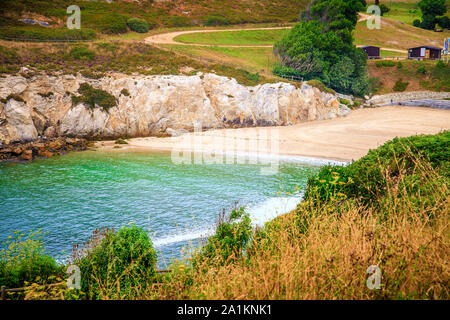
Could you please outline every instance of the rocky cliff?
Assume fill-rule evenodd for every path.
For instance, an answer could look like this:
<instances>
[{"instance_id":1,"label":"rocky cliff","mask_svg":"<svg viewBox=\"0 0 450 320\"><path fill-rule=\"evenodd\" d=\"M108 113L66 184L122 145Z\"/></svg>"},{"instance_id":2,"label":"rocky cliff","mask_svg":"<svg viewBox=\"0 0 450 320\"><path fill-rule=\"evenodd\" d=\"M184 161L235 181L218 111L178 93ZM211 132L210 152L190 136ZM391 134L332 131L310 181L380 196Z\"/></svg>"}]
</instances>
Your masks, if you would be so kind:
<instances>
[{"instance_id":1,"label":"rocky cliff","mask_svg":"<svg viewBox=\"0 0 450 320\"><path fill-rule=\"evenodd\" d=\"M192 131L195 123L201 122L204 129L211 129L250 126L274 126L289 125L311 120L328 119L348 114L351 110L339 103L336 97L322 92L305 84L298 88L288 83L265 84L254 87L248 87L238 84L236 80L211 74L191 76L128 76L120 74L114 74L97 80L67 75L55 77L44 75L35 76L29 79L19 76L10 76L0 79L0 143L35 140L41 138L67 137L106 138L171 135L178 130ZM90 108L83 103L73 103L73 96L77 96L79 87L85 82L114 96L117 105L106 111L98 107Z\"/></svg>"}]
</instances>

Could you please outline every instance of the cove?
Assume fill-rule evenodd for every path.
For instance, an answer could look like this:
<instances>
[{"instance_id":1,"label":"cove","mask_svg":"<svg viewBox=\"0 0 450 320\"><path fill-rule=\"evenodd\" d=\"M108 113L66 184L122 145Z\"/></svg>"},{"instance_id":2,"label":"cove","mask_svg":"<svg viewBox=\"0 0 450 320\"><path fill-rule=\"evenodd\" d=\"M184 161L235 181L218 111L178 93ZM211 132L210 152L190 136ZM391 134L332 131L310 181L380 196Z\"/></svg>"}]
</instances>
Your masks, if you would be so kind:
<instances>
[{"instance_id":1,"label":"cove","mask_svg":"<svg viewBox=\"0 0 450 320\"><path fill-rule=\"evenodd\" d=\"M150 152L109 152L87 151L34 161L28 164L14 163L0 163L0 242L4 242L15 229L25 233L39 228L46 233L45 238L47 253L57 257L62 257L69 252L74 244L85 242L96 228L119 228L125 225L134 224L148 231L158 252L158 265L163 266L174 258L179 258L182 248L191 245L196 246L201 238L209 235L214 231L217 215L224 209L229 212L237 202L239 206L245 206L255 225L261 225L279 215L294 209L301 199L301 192L305 188L308 177L319 171L319 164L305 164L283 161L276 175L260 175L260 165L239 164L227 165L176 165L171 160L170 154Z\"/></svg>"}]
</instances>

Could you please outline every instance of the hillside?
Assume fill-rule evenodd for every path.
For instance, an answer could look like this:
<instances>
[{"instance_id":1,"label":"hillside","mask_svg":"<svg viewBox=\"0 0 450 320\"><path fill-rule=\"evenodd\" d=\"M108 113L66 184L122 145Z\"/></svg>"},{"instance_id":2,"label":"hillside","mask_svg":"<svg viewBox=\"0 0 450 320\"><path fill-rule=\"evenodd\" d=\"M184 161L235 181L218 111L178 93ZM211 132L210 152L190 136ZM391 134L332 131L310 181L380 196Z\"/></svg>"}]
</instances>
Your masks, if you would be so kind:
<instances>
[{"instance_id":1,"label":"hillside","mask_svg":"<svg viewBox=\"0 0 450 320\"><path fill-rule=\"evenodd\" d=\"M161 27L184 27L205 25L209 26L251 23L284 22L296 21L307 0L248 0L244 1L236 0L203 0L195 1L191 0L147 1L134 2L124 1L110 3L93 1L65 0L48 1L26 0L3 0L0 12L0 36L13 38L21 34L26 38L26 31L38 34L55 33L55 29L65 29L65 25L68 15L65 10L71 5L78 5L81 9L81 30L91 30L101 34L119 34L128 32L127 22L129 18L140 18L146 20L152 28ZM50 28L22 23L18 19L33 19L48 23ZM26 30L20 34L13 29Z\"/></svg>"}]
</instances>

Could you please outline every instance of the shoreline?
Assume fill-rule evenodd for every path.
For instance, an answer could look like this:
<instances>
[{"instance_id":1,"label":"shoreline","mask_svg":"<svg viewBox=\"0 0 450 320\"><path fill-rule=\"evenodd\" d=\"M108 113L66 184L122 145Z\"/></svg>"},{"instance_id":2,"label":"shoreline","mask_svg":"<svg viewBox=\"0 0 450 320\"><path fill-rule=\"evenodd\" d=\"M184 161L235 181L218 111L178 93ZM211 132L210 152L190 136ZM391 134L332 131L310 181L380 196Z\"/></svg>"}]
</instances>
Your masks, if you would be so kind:
<instances>
[{"instance_id":1,"label":"shoreline","mask_svg":"<svg viewBox=\"0 0 450 320\"><path fill-rule=\"evenodd\" d=\"M188 133L175 137L162 138L152 137L128 139L128 145L116 145L114 141L95 142L99 151L140 152L172 152L189 153L194 151L213 154L232 153L239 155L245 154L250 155L256 153L261 156L269 155L281 158L299 158L323 161L352 162L364 156L370 149L374 149L395 137L405 137L420 134L433 134L450 129L450 110L444 110L427 108L398 106L383 107L353 110L347 117L306 122L290 126L276 127L253 127L233 129L218 129L197 133Z\"/></svg>"}]
</instances>

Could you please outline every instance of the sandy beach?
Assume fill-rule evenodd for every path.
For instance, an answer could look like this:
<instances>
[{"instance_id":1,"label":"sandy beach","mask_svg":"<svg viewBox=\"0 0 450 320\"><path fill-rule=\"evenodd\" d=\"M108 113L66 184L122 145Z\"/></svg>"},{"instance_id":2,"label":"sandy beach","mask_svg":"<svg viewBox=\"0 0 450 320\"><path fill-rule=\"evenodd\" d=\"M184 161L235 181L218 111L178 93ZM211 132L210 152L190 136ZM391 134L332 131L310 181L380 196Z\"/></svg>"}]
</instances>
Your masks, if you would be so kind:
<instances>
[{"instance_id":1,"label":"sandy beach","mask_svg":"<svg viewBox=\"0 0 450 320\"><path fill-rule=\"evenodd\" d=\"M396 137L404 137L419 134L434 134L450 128L450 111L428 108L396 106L370 109L361 109L353 111L347 117L328 120L307 122L291 126L281 127L248 128L215 130L198 133L186 133L176 137L162 138L151 137L130 139L128 145L124 145L119 149L113 149L114 141L96 143L100 150L145 151L154 150L177 152L194 150L211 153L247 153L274 154L346 161L356 160L363 156L370 150Z\"/></svg>"}]
</instances>

